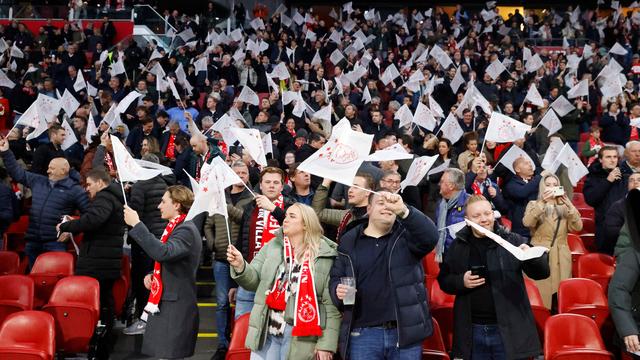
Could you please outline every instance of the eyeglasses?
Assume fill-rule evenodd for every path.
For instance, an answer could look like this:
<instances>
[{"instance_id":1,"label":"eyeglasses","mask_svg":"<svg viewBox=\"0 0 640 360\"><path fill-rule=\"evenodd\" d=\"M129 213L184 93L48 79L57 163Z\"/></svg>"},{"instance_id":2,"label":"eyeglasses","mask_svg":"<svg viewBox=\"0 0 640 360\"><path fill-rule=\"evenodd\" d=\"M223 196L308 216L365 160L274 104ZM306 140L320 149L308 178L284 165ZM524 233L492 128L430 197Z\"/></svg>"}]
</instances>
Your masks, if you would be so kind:
<instances>
[{"instance_id":1,"label":"eyeglasses","mask_svg":"<svg viewBox=\"0 0 640 360\"><path fill-rule=\"evenodd\" d=\"M402 182L399 180L394 180L386 179L382 179L381 181L386 183L393 184L399 184Z\"/></svg>"}]
</instances>

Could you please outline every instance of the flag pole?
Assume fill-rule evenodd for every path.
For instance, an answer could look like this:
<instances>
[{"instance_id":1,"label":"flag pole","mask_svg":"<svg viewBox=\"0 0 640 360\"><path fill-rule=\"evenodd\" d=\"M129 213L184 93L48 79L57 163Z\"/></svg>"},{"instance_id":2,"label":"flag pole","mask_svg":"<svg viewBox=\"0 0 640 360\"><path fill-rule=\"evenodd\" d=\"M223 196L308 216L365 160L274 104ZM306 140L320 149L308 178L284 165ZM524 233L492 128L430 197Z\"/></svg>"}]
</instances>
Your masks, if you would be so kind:
<instances>
[{"instance_id":1,"label":"flag pole","mask_svg":"<svg viewBox=\"0 0 640 360\"><path fill-rule=\"evenodd\" d=\"M364 191L367 192L378 195L383 195L379 192L378 192L368 189L355 185L350 185L350 186Z\"/></svg>"},{"instance_id":2,"label":"flag pole","mask_svg":"<svg viewBox=\"0 0 640 360\"><path fill-rule=\"evenodd\" d=\"M128 206L126 198L126 195L123 183L124 182L120 180L119 183L120 181L121 189L123 194L124 204L126 206ZM119 176L119 173L118 174Z\"/></svg>"},{"instance_id":3,"label":"flag pole","mask_svg":"<svg viewBox=\"0 0 640 360\"><path fill-rule=\"evenodd\" d=\"M246 183L242 182L246 189L251 193L254 198L258 197L257 196L247 185Z\"/></svg>"},{"instance_id":4,"label":"flag pole","mask_svg":"<svg viewBox=\"0 0 640 360\"><path fill-rule=\"evenodd\" d=\"M227 236L229 246L230 245L232 245L231 242L230 232L229 229L228 218L225 218L225 224Z\"/></svg>"}]
</instances>

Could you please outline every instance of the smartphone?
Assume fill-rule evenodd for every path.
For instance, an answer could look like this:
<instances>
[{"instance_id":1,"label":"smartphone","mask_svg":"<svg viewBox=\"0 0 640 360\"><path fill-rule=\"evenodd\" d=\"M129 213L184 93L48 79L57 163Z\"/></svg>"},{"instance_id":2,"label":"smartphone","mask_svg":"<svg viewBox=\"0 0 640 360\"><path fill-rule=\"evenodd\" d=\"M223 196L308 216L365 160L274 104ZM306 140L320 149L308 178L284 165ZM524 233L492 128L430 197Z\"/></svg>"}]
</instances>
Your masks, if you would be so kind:
<instances>
[{"instance_id":1,"label":"smartphone","mask_svg":"<svg viewBox=\"0 0 640 360\"><path fill-rule=\"evenodd\" d=\"M486 266L482 265L477 265L475 266L471 266L471 274L474 275L480 276L481 278L485 278L486 276Z\"/></svg>"},{"instance_id":2,"label":"smartphone","mask_svg":"<svg viewBox=\"0 0 640 360\"><path fill-rule=\"evenodd\" d=\"M558 186L553 189L553 196L556 197L560 197L564 195L565 193L563 186Z\"/></svg>"}]
</instances>

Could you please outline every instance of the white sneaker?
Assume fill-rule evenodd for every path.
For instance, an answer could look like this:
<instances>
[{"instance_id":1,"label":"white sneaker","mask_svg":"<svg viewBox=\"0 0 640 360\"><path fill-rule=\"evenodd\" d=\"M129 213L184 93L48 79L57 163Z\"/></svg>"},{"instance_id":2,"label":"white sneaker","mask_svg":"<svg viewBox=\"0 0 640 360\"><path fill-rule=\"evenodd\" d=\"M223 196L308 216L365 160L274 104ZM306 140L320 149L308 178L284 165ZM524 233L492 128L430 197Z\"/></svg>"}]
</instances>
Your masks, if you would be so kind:
<instances>
[{"instance_id":1,"label":"white sneaker","mask_svg":"<svg viewBox=\"0 0 640 360\"><path fill-rule=\"evenodd\" d=\"M128 335L137 335L144 334L145 332L147 323L141 320L138 320L127 328L123 329L123 334Z\"/></svg>"}]
</instances>

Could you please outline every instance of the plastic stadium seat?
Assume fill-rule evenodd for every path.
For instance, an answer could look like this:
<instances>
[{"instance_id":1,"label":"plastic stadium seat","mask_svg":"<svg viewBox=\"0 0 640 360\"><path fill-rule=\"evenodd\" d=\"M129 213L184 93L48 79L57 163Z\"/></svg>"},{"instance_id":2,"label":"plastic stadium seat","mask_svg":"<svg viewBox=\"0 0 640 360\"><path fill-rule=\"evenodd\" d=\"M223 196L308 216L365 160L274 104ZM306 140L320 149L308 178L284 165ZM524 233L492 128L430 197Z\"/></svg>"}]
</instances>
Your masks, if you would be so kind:
<instances>
[{"instance_id":1,"label":"plastic stadium seat","mask_svg":"<svg viewBox=\"0 0 640 360\"><path fill-rule=\"evenodd\" d=\"M245 342L248 331L249 321L250 314L244 314L236 319L233 328L233 330L227 354L226 355L226 360L250 360L251 351L245 347Z\"/></svg>"},{"instance_id":2,"label":"plastic stadium seat","mask_svg":"<svg viewBox=\"0 0 640 360\"><path fill-rule=\"evenodd\" d=\"M595 240L595 234L581 234L580 237L586 249L590 252L597 252L597 248Z\"/></svg>"},{"instance_id":3,"label":"plastic stadium seat","mask_svg":"<svg viewBox=\"0 0 640 360\"><path fill-rule=\"evenodd\" d=\"M44 312L36 311L24 311L10 315L0 327L0 359L23 360L52 360L55 353L55 329L54 320L52 316Z\"/></svg>"},{"instance_id":4,"label":"plastic stadium seat","mask_svg":"<svg viewBox=\"0 0 640 360\"><path fill-rule=\"evenodd\" d=\"M578 261L578 272L577 276L581 278L585 278L593 280L597 282L601 285L604 292L606 294L608 290L608 284L615 270L615 261L613 257L605 254L593 253L581 255Z\"/></svg>"},{"instance_id":5,"label":"plastic stadium seat","mask_svg":"<svg viewBox=\"0 0 640 360\"><path fill-rule=\"evenodd\" d=\"M114 300L115 308L115 315L119 317L121 316L124 310L124 305L126 301L128 294L131 281L130 274L130 260L128 256L123 256L121 263L121 274L120 278L115 281L113 287L112 292Z\"/></svg>"},{"instance_id":6,"label":"plastic stadium seat","mask_svg":"<svg viewBox=\"0 0 640 360\"><path fill-rule=\"evenodd\" d=\"M598 360L613 359L612 354L605 350L605 346L594 321L586 317L574 314L559 314L549 318L545 327L544 356L544 360Z\"/></svg>"},{"instance_id":7,"label":"plastic stadium seat","mask_svg":"<svg viewBox=\"0 0 640 360\"><path fill-rule=\"evenodd\" d=\"M595 234L595 222L593 218L594 217L581 217L582 223L583 223L583 227L581 231L581 234Z\"/></svg>"},{"instance_id":8,"label":"plastic stadium seat","mask_svg":"<svg viewBox=\"0 0 640 360\"><path fill-rule=\"evenodd\" d=\"M35 290L34 307L39 308L47 302L58 280L64 277L69 276L74 274L74 256L66 252L47 252L38 256L29 276L34 280Z\"/></svg>"},{"instance_id":9,"label":"plastic stadium seat","mask_svg":"<svg viewBox=\"0 0 640 360\"><path fill-rule=\"evenodd\" d=\"M577 277L578 271L577 269L578 265L578 261L581 256L585 254L589 253L584 244L580 236L576 234L568 234L567 241L571 252L572 260L572 276Z\"/></svg>"},{"instance_id":10,"label":"plastic stadium seat","mask_svg":"<svg viewBox=\"0 0 640 360\"><path fill-rule=\"evenodd\" d=\"M432 285L437 279L440 269L439 265L435 259L435 252L432 251L424 257L422 261L425 274L425 284L427 291L428 298L430 297L430 293L429 289L431 289Z\"/></svg>"},{"instance_id":11,"label":"plastic stadium seat","mask_svg":"<svg viewBox=\"0 0 640 360\"><path fill-rule=\"evenodd\" d=\"M433 327L433 332L431 336L425 339L422 345L422 360L448 360L450 359L447 353L445 345L443 341L442 336L439 325L436 319L432 319Z\"/></svg>"},{"instance_id":12,"label":"plastic stadium seat","mask_svg":"<svg viewBox=\"0 0 640 360\"><path fill-rule=\"evenodd\" d=\"M6 317L13 313L33 309L34 285L33 280L27 276L23 275L7 275L3 276L0 276L0 325Z\"/></svg>"},{"instance_id":13,"label":"plastic stadium seat","mask_svg":"<svg viewBox=\"0 0 640 360\"><path fill-rule=\"evenodd\" d=\"M545 324L547 320L550 316L550 311L545 307L541 296L539 290L536 285L534 281L528 278L525 278L525 283L527 294L529 299L536 324L536 326L541 342L544 337L544 330Z\"/></svg>"},{"instance_id":14,"label":"plastic stadium seat","mask_svg":"<svg viewBox=\"0 0 640 360\"><path fill-rule=\"evenodd\" d=\"M430 303L431 311L433 318L437 321L440 326L444 343L447 350L450 351L452 347L453 335L453 308L455 299L455 295L450 295L443 292L440 287L438 281L434 281L430 290L431 298Z\"/></svg>"},{"instance_id":15,"label":"plastic stadium seat","mask_svg":"<svg viewBox=\"0 0 640 360\"><path fill-rule=\"evenodd\" d=\"M595 212L594 208L586 206L582 206L580 207L576 207L582 218L586 218L593 219L595 218Z\"/></svg>"},{"instance_id":16,"label":"plastic stadium seat","mask_svg":"<svg viewBox=\"0 0 640 360\"><path fill-rule=\"evenodd\" d=\"M84 276L69 276L58 281L48 302L42 310L52 315L55 320L57 351L67 353L86 353L89 349L89 344L99 319L99 284L96 279Z\"/></svg>"},{"instance_id":17,"label":"plastic stadium seat","mask_svg":"<svg viewBox=\"0 0 640 360\"><path fill-rule=\"evenodd\" d=\"M586 316L594 320L599 328L604 324L609 315L608 301L602 287L596 282L590 279L578 278L564 280L560 282L558 293L558 313L572 313Z\"/></svg>"},{"instance_id":18,"label":"plastic stadium seat","mask_svg":"<svg viewBox=\"0 0 640 360\"><path fill-rule=\"evenodd\" d=\"M24 251L25 243L24 238L28 228L29 220L29 215L22 215L19 220L10 224L10 225L3 235L3 250L7 250L11 251L22 252Z\"/></svg>"},{"instance_id":19,"label":"plastic stadium seat","mask_svg":"<svg viewBox=\"0 0 640 360\"><path fill-rule=\"evenodd\" d=\"M574 189L574 194L577 193L583 193L584 183L584 179L583 179L579 181Z\"/></svg>"},{"instance_id":20,"label":"plastic stadium seat","mask_svg":"<svg viewBox=\"0 0 640 360\"><path fill-rule=\"evenodd\" d=\"M20 265L20 258L18 253L11 251L0 251L0 275L6 275L15 274L19 273Z\"/></svg>"},{"instance_id":21,"label":"plastic stadium seat","mask_svg":"<svg viewBox=\"0 0 640 360\"><path fill-rule=\"evenodd\" d=\"M573 205L577 207L581 206L583 207L587 207L589 206L586 202L583 194L579 192L574 192L572 201Z\"/></svg>"}]
</instances>

